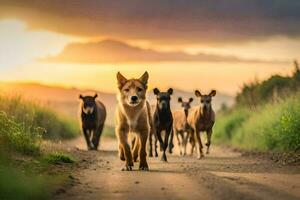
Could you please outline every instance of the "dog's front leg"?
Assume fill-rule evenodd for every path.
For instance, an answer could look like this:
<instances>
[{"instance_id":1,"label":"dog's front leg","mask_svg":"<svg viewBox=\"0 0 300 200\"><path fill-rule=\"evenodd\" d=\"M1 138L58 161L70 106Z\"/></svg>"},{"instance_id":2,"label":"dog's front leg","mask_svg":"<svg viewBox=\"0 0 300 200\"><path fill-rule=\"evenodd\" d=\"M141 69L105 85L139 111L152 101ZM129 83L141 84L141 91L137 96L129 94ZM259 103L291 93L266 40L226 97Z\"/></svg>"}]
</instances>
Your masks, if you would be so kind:
<instances>
[{"instance_id":1,"label":"dog's front leg","mask_svg":"<svg viewBox=\"0 0 300 200\"><path fill-rule=\"evenodd\" d=\"M138 136L136 135L137 136L133 136L135 137L135 141L132 154L133 156L134 163L135 162L137 162L139 150L140 148L140 140Z\"/></svg>"},{"instance_id":2,"label":"dog's front leg","mask_svg":"<svg viewBox=\"0 0 300 200\"><path fill-rule=\"evenodd\" d=\"M128 130L120 128L116 128L116 131L118 135L120 145L124 152L125 158L125 167L121 170L126 171L131 171L133 166L133 161L130 147L127 140L128 136Z\"/></svg>"},{"instance_id":3,"label":"dog's front leg","mask_svg":"<svg viewBox=\"0 0 300 200\"><path fill-rule=\"evenodd\" d=\"M146 145L149 132L149 130L147 129L143 130L142 130L139 135L140 142L139 155L140 162L139 165L139 170L141 170L148 171L149 169L146 157L147 157L146 149Z\"/></svg>"}]
</instances>

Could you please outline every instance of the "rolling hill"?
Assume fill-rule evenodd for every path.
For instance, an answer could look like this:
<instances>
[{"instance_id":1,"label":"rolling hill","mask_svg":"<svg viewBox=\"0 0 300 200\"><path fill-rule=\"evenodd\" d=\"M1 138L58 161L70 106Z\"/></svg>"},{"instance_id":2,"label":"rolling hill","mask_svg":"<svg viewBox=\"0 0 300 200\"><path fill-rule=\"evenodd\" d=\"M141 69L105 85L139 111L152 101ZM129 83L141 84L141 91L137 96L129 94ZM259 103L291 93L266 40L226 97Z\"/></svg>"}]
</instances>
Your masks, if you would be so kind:
<instances>
[{"instance_id":1,"label":"rolling hill","mask_svg":"<svg viewBox=\"0 0 300 200\"><path fill-rule=\"evenodd\" d=\"M116 94L112 93L104 93L99 91L93 90L84 90L76 88L68 88L53 86L44 85L36 83L24 83L4 82L0 82L0 90L1 94L16 95L20 95L24 98L37 101L55 110L55 111L72 118L76 119L78 115L78 106L80 102L78 98L79 94L93 94L97 92L100 100L104 103L107 109L107 125L114 126L114 117L115 109L117 101L116 98ZM177 103L177 99L179 96L187 100L190 97L194 97L193 105L196 106L198 102L196 98L193 93L188 92L180 90L174 89L174 93L171 105L173 109L179 109L180 105ZM234 101L233 97L222 93L218 93L213 102L215 110L218 110L221 106L224 103L229 106L233 105ZM155 96L149 91L148 96L149 101L153 104L155 103Z\"/></svg>"}]
</instances>

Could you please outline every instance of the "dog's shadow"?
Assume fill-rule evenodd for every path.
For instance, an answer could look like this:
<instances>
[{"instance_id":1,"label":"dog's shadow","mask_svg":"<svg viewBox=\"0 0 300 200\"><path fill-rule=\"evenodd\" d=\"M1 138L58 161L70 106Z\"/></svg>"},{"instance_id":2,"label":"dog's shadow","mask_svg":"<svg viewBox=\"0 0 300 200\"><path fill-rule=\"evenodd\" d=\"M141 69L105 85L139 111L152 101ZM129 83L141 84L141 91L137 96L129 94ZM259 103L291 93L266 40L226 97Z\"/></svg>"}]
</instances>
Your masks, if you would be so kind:
<instances>
[{"instance_id":1,"label":"dog's shadow","mask_svg":"<svg viewBox=\"0 0 300 200\"><path fill-rule=\"evenodd\" d=\"M174 171L170 170L156 169L150 169L147 171L145 171L137 169L133 169L132 171L127 171L129 172L133 172L148 173L175 173L173 174L177 173L176 174L180 173L184 173L184 172L173 170Z\"/></svg>"}]
</instances>

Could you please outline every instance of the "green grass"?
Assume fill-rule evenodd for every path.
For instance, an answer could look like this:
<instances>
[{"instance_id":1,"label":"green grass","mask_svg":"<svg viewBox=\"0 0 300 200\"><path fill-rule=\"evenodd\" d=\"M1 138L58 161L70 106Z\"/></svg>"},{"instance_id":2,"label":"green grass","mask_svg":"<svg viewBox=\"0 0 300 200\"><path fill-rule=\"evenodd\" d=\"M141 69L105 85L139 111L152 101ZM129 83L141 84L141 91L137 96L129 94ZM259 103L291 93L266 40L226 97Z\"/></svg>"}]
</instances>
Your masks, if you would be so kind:
<instances>
[{"instance_id":1,"label":"green grass","mask_svg":"<svg viewBox=\"0 0 300 200\"><path fill-rule=\"evenodd\" d=\"M48 199L49 197L49 191L47 188L47 184L46 177L35 175L28 175L10 167L6 166L0 165L0 199L10 199L14 200L29 199Z\"/></svg>"},{"instance_id":2,"label":"green grass","mask_svg":"<svg viewBox=\"0 0 300 200\"><path fill-rule=\"evenodd\" d=\"M45 130L42 136L45 139L66 139L74 137L78 135L79 131L76 123L75 122L60 116L56 113L49 109L35 102L31 101L27 101L18 96L9 97L7 96L0 96L0 110L5 112L9 116L17 123L23 124L24 129L28 132L33 132L39 127Z\"/></svg>"},{"instance_id":3,"label":"green grass","mask_svg":"<svg viewBox=\"0 0 300 200\"><path fill-rule=\"evenodd\" d=\"M50 153L46 155L45 155L43 159L48 163L50 164L65 163L73 163L75 162L74 158L73 158L69 155L59 152L55 152L51 153Z\"/></svg>"},{"instance_id":4,"label":"green grass","mask_svg":"<svg viewBox=\"0 0 300 200\"><path fill-rule=\"evenodd\" d=\"M300 147L300 95L299 94L288 98L279 102L275 103L258 106L255 110L245 107L235 107L229 111L224 113L220 113L217 117L216 126L215 124L213 139L218 143L229 144L240 148L252 150L260 150L293 151Z\"/></svg>"},{"instance_id":5,"label":"green grass","mask_svg":"<svg viewBox=\"0 0 300 200\"><path fill-rule=\"evenodd\" d=\"M45 129L37 127L33 128L30 130L26 129L24 125L19 123L15 122L13 118L9 117L6 113L2 112L0 112L0 145L1 151L7 151L11 152L12 151L19 152L24 154L33 155L38 154L40 151L40 144L42 135Z\"/></svg>"},{"instance_id":6,"label":"green grass","mask_svg":"<svg viewBox=\"0 0 300 200\"><path fill-rule=\"evenodd\" d=\"M52 186L62 180L57 180L60 175L47 175L50 169L50 164L63 163L72 163L75 161L71 156L56 152L47 154L41 151L42 139L62 139L71 138L78 135L79 131L76 123L57 115L56 113L41 105L32 101L26 101L20 97L9 97L0 95L0 199L48 199L53 191Z\"/></svg>"}]
</instances>

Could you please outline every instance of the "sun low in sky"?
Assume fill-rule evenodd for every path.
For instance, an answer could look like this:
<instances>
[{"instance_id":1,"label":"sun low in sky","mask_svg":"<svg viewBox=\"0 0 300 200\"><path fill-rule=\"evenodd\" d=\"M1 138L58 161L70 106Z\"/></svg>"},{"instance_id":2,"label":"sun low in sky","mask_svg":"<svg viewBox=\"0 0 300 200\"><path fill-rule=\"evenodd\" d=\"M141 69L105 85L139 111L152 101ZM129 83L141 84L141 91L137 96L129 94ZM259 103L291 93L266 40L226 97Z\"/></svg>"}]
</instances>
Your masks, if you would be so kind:
<instances>
[{"instance_id":1,"label":"sun low in sky","mask_svg":"<svg viewBox=\"0 0 300 200\"><path fill-rule=\"evenodd\" d=\"M1 0L0 15L0 81L39 82L46 84L95 89L107 92L116 92L116 85L115 75L117 71L122 71L127 77L138 76L146 70L150 72L150 87L166 88L171 86L175 88L186 90L192 90L196 88L207 90L214 88L228 94L235 94L243 83L255 79L262 79L275 73L288 73L292 67L292 60L300 58L300 29L299 25L300 17L300 5L298 1L274 1L268 0L264 2L248 0L241 3L232 0L224 2L216 1L193 0L183 3L179 0L169 1L115 1L109 1L103 0L95 2L81 0L71 1L33 1L27 2L15 0L9 1Z\"/></svg>"}]
</instances>

